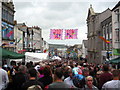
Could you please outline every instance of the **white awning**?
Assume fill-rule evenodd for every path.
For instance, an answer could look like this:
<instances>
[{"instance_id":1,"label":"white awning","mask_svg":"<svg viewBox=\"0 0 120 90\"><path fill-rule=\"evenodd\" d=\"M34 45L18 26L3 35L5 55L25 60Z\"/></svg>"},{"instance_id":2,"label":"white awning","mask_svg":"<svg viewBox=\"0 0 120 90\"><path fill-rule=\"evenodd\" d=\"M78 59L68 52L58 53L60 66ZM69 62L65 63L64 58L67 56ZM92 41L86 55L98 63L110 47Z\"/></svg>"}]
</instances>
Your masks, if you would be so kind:
<instances>
[{"instance_id":1,"label":"white awning","mask_svg":"<svg viewBox=\"0 0 120 90\"><path fill-rule=\"evenodd\" d=\"M31 61L36 62L44 60L48 60L48 53L36 53L30 52L26 52L25 55L26 58L24 59L28 62Z\"/></svg>"}]
</instances>

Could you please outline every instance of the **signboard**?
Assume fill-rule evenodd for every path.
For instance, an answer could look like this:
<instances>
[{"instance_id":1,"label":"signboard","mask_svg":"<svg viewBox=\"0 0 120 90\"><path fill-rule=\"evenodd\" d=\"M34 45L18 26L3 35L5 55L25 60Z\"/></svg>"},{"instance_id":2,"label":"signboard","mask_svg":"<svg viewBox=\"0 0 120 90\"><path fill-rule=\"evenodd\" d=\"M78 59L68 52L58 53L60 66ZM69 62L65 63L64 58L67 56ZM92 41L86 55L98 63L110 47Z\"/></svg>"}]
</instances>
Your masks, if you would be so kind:
<instances>
[{"instance_id":1,"label":"signboard","mask_svg":"<svg viewBox=\"0 0 120 90\"><path fill-rule=\"evenodd\" d=\"M120 55L120 49L113 49L113 55Z\"/></svg>"}]
</instances>

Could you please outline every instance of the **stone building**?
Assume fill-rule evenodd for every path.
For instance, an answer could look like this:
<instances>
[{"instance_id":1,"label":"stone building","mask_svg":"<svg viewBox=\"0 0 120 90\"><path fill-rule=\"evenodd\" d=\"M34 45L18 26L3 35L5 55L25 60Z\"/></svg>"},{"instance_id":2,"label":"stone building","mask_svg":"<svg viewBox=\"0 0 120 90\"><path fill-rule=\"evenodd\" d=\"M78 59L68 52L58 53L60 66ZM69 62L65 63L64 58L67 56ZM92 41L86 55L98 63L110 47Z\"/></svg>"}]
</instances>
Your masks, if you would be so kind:
<instances>
[{"instance_id":1,"label":"stone building","mask_svg":"<svg viewBox=\"0 0 120 90\"><path fill-rule=\"evenodd\" d=\"M115 58L119 56L120 56L120 1L119 1L112 10L112 28L113 26L112 30L113 34L112 35L113 41L112 39L113 51L113 58Z\"/></svg>"},{"instance_id":2,"label":"stone building","mask_svg":"<svg viewBox=\"0 0 120 90\"><path fill-rule=\"evenodd\" d=\"M32 45L33 43L33 48L36 53L37 51L40 52L38 51L42 52L42 47L43 49L42 45L43 47L42 36L42 29L39 27L38 26L34 26L33 28L32 26L33 34L33 41Z\"/></svg>"},{"instance_id":3,"label":"stone building","mask_svg":"<svg viewBox=\"0 0 120 90\"><path fill-rule=\"evenodd\" d=\"M103 44L104 41L100 39L100 36L104 37L103 36L103 30L101 24L102 26L102 22L109 18L110 18L111 14L111 10L109 9L106 10L101 13L95 13L91 5L88 11L87 23L88 31L88 36L87 34L88 42L88 56L87 58L89 63L99 63L99 64L104 62L102 57L102 53L101 55L103 48L104 45Z\"/></svg>"},{"instance_id":4,"label":"stone building","mask_svg":"<svg viewBox=\"0 0 120 90\"><path fill-rule=\"evenodd\" d=\"M2 26L1 30L2 36L2 47L12 51L14 51L15 46L14 43L15 39L14 41L14 14L15 12L13 2L2 2Z\"/></svg>"}]
</instances>

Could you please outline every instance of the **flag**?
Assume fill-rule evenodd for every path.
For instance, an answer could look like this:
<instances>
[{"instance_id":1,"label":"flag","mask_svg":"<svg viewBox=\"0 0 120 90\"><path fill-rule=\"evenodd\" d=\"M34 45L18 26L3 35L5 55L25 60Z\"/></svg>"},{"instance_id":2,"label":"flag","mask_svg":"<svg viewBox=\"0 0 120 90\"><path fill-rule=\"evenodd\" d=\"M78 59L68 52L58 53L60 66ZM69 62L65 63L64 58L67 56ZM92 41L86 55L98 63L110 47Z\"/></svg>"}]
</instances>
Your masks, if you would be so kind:
<instances>
[{"instance_id":1,"label":"flag","mask_svg":"<svg viewBox=\"0 0 120 90\"><path fill-rule=\"evenodd\" d=\"M5 36L10 37L13 33L13 31L11 31Z\"/></svg>"},{"instance_id":2,"label":"flag","mask_svg":"<svg viewBox=\"0 0 120 90\"><path fill-rule=\"evenodd\" d=\"M21 37L17 42L18 44L21 40Z\"/></svg>"},{"instance_id":3,"label":"flag","mask_svg":"<svg viewBox=\"0 0 120 90\"><path fill-rule=\"evenodd\" d=\"M38 41L33 44L33 45L37 45L36 44Z\"/></svg>"},{"instance_id":4,"label":"flag","mask_svg":"<svg viewBox=\"0 0 120 90\"><path fill-rule=\"evenodd\" d=\"M78 29L69 29L65 30L65 39L77 39L77 35Z\"/></svg>"},{"instance_id":5,"label":"flag","mask_svg":"<svg viewBox=\"0 0 120 90\"><path fill-rule=\"evenodd\" d=\"M63 29L51 29L50 32L50 39L62 40Z\"/></svg>"},{"instance_id":6,"label":"flag","mask_svg":"<svg viewBox=\"0 0 120 90\"><path fill-rule=\"evenodd\" d=\"M111 42L107 40L103 37L101 36L100 36L98 37L103 40L105 42L109 44Z\"/></svg>"},{"instance_id":7,"label":"flag","mask_svg":"<svg viewBox=\"0 0 120 90\"><path fill-rule=\"evenodd\" d=\"M20 42L22 38L20 38L15 44L15 45Z\"/></svg>"},{"instance_id":8,"label":"flag","mask_svg":"<svg viewBox=\"0 0 120 90\"><path fill-rule=\"evenodd\" d=\"M46 53L48 50L49 49L46 49L42 52Z\"/></svg>"}]
</instances>

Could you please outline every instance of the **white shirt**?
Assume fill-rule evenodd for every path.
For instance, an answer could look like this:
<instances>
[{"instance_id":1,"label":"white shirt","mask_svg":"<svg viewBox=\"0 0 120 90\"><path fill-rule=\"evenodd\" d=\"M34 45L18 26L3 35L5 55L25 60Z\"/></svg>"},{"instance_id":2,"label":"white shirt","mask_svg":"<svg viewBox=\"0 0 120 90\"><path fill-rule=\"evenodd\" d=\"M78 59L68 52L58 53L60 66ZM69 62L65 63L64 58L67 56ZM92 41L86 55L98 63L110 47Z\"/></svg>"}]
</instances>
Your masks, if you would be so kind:
<instances>
[{"instance_id":1,"label":"white shirt","mask_svg":"<svg viewBox=\"0 0 120 90\"><path fill-rule=\"evenodd\" d=\"M112 88L120 88L120 80L112 80L107 82L102 86L102 90L106 90Z\"/></svg>"},{"instance_id":2,"label":"white shirt","mask_svg":"<svg viewBox=\"0 0 120 90\"><path fill-rule=\"evenodd\" d=\"M72 87L75 88L75 87L71 78L69 77L68 77L63 81L70 86L72 89Z\"/></svg>"},{"instance_id":3,"label":"white shirt","mask_svg":"<svg viewBox=\"0 0 120 90\"><path fill-rule=\"evenodd\" d=\"M0 68L0 90L5 87L5 85L9 82L8 75L6 71L4 69Z\"/></svg>"}]
</instances>

